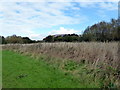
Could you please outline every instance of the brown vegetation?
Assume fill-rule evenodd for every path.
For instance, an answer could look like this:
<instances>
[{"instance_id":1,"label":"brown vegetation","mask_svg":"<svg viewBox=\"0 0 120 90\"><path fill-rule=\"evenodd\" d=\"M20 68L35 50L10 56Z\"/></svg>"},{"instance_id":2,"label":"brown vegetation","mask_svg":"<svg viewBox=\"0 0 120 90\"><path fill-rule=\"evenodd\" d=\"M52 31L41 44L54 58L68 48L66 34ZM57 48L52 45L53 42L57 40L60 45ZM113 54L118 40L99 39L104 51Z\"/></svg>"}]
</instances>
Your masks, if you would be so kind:
<instances>
[{"instance_id":1,"label":"brown vegetation","mask_svg":"<svg viewBox=\"0 0 120 90\"><path fill-rule=\"evenodd\" d=\"M78 63L82 62L88 65L88 69L93 70L98 70L97 75L98 76L108 78L110 79L107 79L106 80L104 84L106 86L108 86L108 80L111 82L114 82L118 88L119 86L120 88L119 84L120 80L120 66L119 49L119 44L116 42L105 43L99 42L92 42L72 43L68 43L62 42L60 43L47 43L29 44L11 44L3 45L3 49L12 50L22 53L31 54L34 58L34 56L38 56L42 54L42 55L46 55L50 57L54 57L61 58L68 60L73 60L77 62Z\"/></svg>"},{"instance_id":2,"label":"brown vegetation","mask_svg":"<svg viewBox=\"0 0 120 90\"><path fill-rule=\"evenodd\" d=\"M107 64L111 65L115 67L117 67L117 65L116 65L118 62L119 57L118 52L118 43L116 42L104 43L100 43L92 42L90 43L84 42L82 43L47 43L31 44L18 44L12 45L14 44L9 44L4 46L3 49L15 50L16 52L16 50L22 53L31 53L32 55L36 55L43 54L48 55L54 57L58 57L62 58L71 59L78 61L82 60L86 60L86 62L95 64L96 63L101 63L103 62Z\"/></svg>"}]
</instances>

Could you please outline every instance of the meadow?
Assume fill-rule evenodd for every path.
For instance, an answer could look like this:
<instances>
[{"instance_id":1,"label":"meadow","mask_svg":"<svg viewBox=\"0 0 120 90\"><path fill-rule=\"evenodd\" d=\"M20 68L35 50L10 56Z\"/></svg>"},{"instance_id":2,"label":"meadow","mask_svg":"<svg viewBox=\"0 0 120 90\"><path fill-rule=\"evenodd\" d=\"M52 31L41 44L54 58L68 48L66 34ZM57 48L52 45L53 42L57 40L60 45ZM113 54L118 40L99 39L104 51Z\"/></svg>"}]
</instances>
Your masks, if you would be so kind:
<instances>
[{"instance_id":1,"label":"meadow","mask_svg":"<svg viewBox=\"0 0 120 90\"><path fill-rule=\"evenodd\" d=\"M37 60L32 58L28 56L21 55L17 53L9 51L3 51L3 88L59 88L64 88L71 87L69 88L82 87L86 87L77 82L78 81L73 80L73 77L69 75L65 76L64 73L59 70L54 69L54 68L49 66L42 61L42 59Z\"/></svg>"},{"instance_id":2,"label":"meadow","mask_svg":"<svg viewBox=\"0 0 120 90\"><path fill-rule=\"evenodd\" d=\"M115 88L120 87L119 82L120 84L120 72L119 51L119 43L117 42L105 42L107 43L99 42L86 42L76 43L78 42L70 43L61 42L59 43L46 43L26 44L10 44L4 45L2 46L3 50L3 87L29 87L29 86L37 88L44 87L50 87L52 88L57 87L57 88L61 87L65 87L70 88L68 87L91 88ZM19 79L14 79L18 76L25 73L26 74L21 76L24 77L25 75L25 78ZM29 73L31 73L31 76L29 76ZM43 83L40 83L44 81L47 81ZM36 84L34 82L35 80Z\"/></svg>"}]
</instances>

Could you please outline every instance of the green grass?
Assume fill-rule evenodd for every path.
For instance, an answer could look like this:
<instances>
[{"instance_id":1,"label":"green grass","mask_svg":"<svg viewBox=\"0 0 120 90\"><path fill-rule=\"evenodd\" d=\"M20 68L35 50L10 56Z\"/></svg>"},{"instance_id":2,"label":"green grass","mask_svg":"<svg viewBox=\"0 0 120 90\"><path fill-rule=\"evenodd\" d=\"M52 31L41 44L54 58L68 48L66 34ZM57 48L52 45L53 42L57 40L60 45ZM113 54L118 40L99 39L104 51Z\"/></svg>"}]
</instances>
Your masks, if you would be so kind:
<instances>
[{"instance_id":1,"label":"green grass","mask_svg":"<svg viewBox=\"0 0 120 90\"><path fill-rule=\"evenodd\" d=\"M88 86L85 86L73 77L70 75L65 75L65 73L58 69L53 68L45 63L43 60L39 60L32 58L31 57L20 54L10 51L3 51L2 63L3 63L3 81L3 88L85 88Z\"/></svg>"}]
</instances>

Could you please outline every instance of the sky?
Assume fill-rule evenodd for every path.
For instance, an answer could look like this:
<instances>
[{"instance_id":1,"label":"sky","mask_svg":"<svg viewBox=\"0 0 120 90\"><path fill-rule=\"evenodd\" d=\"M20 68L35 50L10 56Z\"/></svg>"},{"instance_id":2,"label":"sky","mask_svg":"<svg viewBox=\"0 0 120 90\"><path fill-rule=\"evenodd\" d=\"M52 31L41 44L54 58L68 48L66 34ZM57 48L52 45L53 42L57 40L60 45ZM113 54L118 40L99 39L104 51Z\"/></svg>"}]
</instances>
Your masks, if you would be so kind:
<instances>
[{"instance_id":1,"label":"sky","mask_svg":"<svg viewBox=\"0 0 120 90\"><path fill-rule=\"evenodd\" d=\"M8 2L5 0L1 0L0 3L0 35L2 35L6 37L15 34L18 36L28 37L33 40L41 40L47 36L49 35L60 34L71 34L75 33L78 34L82 34L87 27L99 22L102 21L110 22L110 21L112 18L117 19L118 17L118 0L93 0L89 1L89 0L65 0L67 1L61 0L63 1L57 0L56 2L52 0L44 0L40 1L36 0L32 1L34 0L18 0L11 0Z\"/></svg>"}]
</instances>

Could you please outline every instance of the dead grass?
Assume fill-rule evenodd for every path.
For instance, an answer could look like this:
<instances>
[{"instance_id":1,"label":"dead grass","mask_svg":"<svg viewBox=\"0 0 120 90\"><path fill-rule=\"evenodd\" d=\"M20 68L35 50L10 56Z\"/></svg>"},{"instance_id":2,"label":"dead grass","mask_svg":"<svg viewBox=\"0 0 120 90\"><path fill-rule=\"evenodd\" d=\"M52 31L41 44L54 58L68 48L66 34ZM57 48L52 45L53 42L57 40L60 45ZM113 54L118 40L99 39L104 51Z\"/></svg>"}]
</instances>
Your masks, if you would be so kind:
<instances>
[{"instance_id":1,"label":"dead grass","mask_svg":"<svg viewBox=\"0 0 120 90\"><path fill-rule=\"evenodd\" d=\"M90 43L84 42L82 43L47 43L31 44L19 44L11 45L13 44L6 45L2 48L5 49L6 49L18 51L22 53L32 53L33 57L35 55L43 54L55 57L58 57L68 59L72 59L77 61L86 60L86 62L91 63L96 66L98 63L102 63L103 62L110 65L111 66L117 67L118 66L117 64L119 59L118 50L118 44L117 42L107 43L100 43L92 42Z\"/></svg>"},{"instance_id":2,"label":"dead grass","mask_svg":"<svg viewBox=\"0 0 120 90\"><path fill-rule=\"evenodd\" d=\"M73 43L68 43L63 42L59 43L46 43L28 44L13 44L3 45L3 49L12 50L22 53L27 54L31 54L33 57L38 56L42 54L43 55L47 55L49 57L53 57L62 58L68 60L66 59L70 60L69 59L73 60L78 63L81 62L85 63L87 66L88 64L87 68L91 70L94 70L95 77L97 78L103 76L101 77L105 77L105 81L104 86L109 85L108 81L114 83L112 82L116 83L116 84L119 88L120 86L118 82L120 82L120 60L119 56L120 54L120 50L119 43L117 42L110 42L105 43L99 42L91 42ZM74 73L78 72L79 71L74 71ZM64 66L63 64L62 68ZM98 69L98 73L97 71Z\"/></svg>"}]
</instances>

